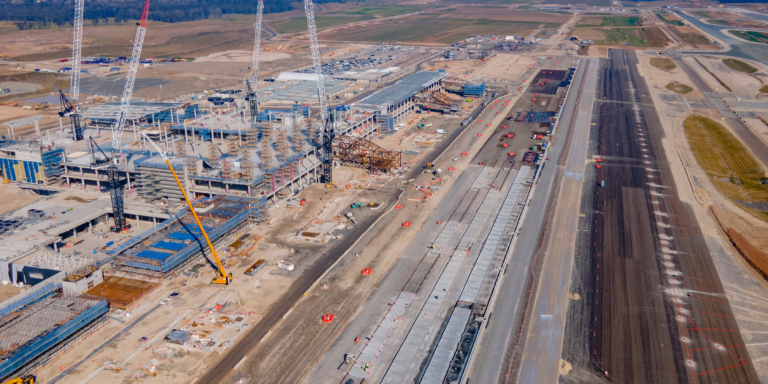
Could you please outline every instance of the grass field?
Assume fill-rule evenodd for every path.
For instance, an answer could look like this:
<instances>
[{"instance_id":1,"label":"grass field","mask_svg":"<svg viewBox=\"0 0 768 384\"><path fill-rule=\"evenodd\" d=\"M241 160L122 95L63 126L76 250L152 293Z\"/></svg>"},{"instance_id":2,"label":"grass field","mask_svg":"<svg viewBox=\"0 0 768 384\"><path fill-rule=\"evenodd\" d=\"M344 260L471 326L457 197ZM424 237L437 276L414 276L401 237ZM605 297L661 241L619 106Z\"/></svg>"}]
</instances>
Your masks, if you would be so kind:
<instances>
[{"instance_id":1,"label":"grass field","mask_svg":"<svg viewBox=\"0 0 768 384\"><path fill-rule=\"evenodd\" d=\"M372 18L379 18L390 17L415 12L422 10L425 7L410 5L392 5L394 6L378 7L358 7L347 10L335 12L327 13L327 15L335 15L340 14L353 15ZM456 11L455 7L452 11Z\"/></svg>"},{"instance_id":2,"label":"grass field","mask_svg":"<svg viewBox=\"0 0 768 384\"><path fill-rule=\"evenodd\" d=\"M666 88L676 93L684 95L693 91L693 88L685 84L677 82L678 81L673 81L666 85Z\"/></svg>"},{"instance_id":3,"label":"grass field","mask_svg":"<svg viewBox=\"0 0 768 384\"><path fill-rule=\"evenodd\" d=\"M728 59L723 59L723 63L730 68L737 71L750 74L757 72L757 68L756 68L745 62L736 59L726 58Z\"/></svg>"},{"instance_id":4,"label":"grass field","mask_svg":"<svg viewBox=\"0 0 768 384\"><path fill-rule=\"evenodd\" d=\"M650 58L650 64L655 67L668 72L676 68L676 65L672 59L668 58L656 57Z\"/></svg>"},{"instance_id":5,"label":"grass field","mask_svg":"<svg viewBox=\"0 0 768 384\"><path fill-rule=\"evenodd\" d=\"M365 26L358 26L340 29L325 33L321 33L321 39L344 41L389 42L419 42L452 44L473 35L485 35L489 34L506 35L525 35L541 25L551 25L552 28L560 25L556 23L526 22L480 19L457 19L429 17L425 15L419 15L424 17L412 17L374 22Z\"/></svg>"},{"instance_id":6,"label":"grass field","mask_svg":"<svg viewBox=\"0 0 768 384\"><path fill-rule=\"evenodd\" d=\"M766 178L764 171L747 150L728 130L719 123L709 118L699 115L694 115L684 120L684 129L686 136L697 162L710 177L717 190L730 199L736 199L749 202L768 201L768 184L761 184ZM767 219L768 215L761 214L762 219Z\"/></svg>"},{"instance_id":7,"label":"grass field","mask_svg":"<svg viewBox=\"0 0 768 384\"><path fill-rule=\"evenodd\" d=\"M664 11L661 11L664 13L656 13L656 16L663 21L668 24L675 26L682 26L685 24L680 20L670 18L672 17L666 16L665 18L664 14L668 15L668 13Z\"/></svg>"},{"instance_id":8,"label":"grass field","mask_svg":"<svg viewBox=\"0 0 768 384\"><path fill-rule=\"evenodd\" d=\"M647 28L613 28L595 29L604 35L604 39L595 39L595 44L600 45L619 46L623 46L627 45L635 47L661 47L665 46L667 39L663 32L657 28L653 27ZM574 31L575 34L581 37L578 31Z\"/></svg>"},{"instance_id":9,"label":"grass field","mask_svg":"<svg viewBox=\"0 0 768 384\"><path fill-rule=\"evenodd\" d=\"M728 32L738 37L748 41L757 43L768 44L768 34L766 33L754 31L745 31L731 30Z\"/></svg>"},{"instance_id":10,"label":"grass field","mask_svg":"<svg viewBox=\"0 0 768 384\"><path fill-rule=\"evenodd\" d=\"M638 17L620 16L614 17L604 17L601 23L601 26L636 26L641 25L642 20Z\"/></svg>"}]
</instances>

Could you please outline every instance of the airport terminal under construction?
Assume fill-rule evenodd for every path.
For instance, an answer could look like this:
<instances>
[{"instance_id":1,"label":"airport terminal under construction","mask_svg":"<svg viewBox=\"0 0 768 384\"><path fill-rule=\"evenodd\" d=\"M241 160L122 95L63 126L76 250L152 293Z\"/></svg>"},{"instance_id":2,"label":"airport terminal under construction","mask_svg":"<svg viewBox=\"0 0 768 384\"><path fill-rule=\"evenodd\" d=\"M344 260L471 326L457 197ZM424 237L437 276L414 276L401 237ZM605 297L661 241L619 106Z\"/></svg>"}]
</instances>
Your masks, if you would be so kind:
<instances>
[{"instance_id":1,"label":"airport terminal under construction","mask_svg":"<svg viewBox=\"0 0 768 384\"><path fill-rule=\"evenodd\" d=\"M306 105L295 104L291 109L267 109L249 120L242 102L233 103L232 107L204 110L199 107L199 103L135 103L129 110L125 136L116 149L110 141L116 133L109 128L114 123L117 105L104 104L84 110L83 133L86 140L75 140L73 131L65 127L24 138L12 133L0 143L0 163L5 181L49 197L3 217L0 265L2 280L22 293L0 303L0 332L16 332L23 328L26 339L4 344L0 377L29 372L61 353L67 344L103 324L109 309L125 310L158 288L165 278L199 273L200 264L193 265L210 251L192 215L181 203L190 198L213 247L226 246L236 240L250 241L244 232L253 224L268 220L267 207L285 203L311 184L323 181L323 130ZM337 136L333 144L333 167L344 165L363 168L372 175L398 175L402 168L401 151L385 149L368 140L397 132L397 124L416 113L421 92L440 93L440 81L446 74L426 71L416 73L354 105L333 108L329 116ZM100 227L111 224L115 208L102 198L110 183L109 171L102 166L109 152L122 153L116 167L121 190L125 193L124 213L131 228L111 235ZM85 239L83 234L115 239L104 244ZM165 154L150 146L150 140L159 144ZM80 191L77 195L64 197L64 191ZM168 164L161 157L167 153Z\"/></svg>"}]
</instances>

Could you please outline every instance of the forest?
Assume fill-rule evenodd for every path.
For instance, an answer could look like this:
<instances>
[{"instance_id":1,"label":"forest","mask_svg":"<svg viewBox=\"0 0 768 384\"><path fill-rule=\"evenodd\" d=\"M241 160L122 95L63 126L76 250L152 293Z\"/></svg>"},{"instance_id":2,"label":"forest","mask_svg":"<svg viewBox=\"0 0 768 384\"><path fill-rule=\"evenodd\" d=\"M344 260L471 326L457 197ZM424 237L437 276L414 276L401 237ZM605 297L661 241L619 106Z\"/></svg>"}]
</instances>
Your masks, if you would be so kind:
<instances>
[{"instance_id":1,"label":"forest","mask_svg":"<svg viewBox=\"0 0 768 384\"><path fill-rule=\"evenodd\" d=\"M149 16L150 20L172 23L220 17L229 14L256 14L257 2L253 0L155 0L150 2ZM0 20L11 21L20 29L40 29L71 24L74 16L74 0L0 0ZM105 0L86 0L84 7L84 17L86 24L99 25L112 23L119 24L140 18L144 1L124 0L111 1ZM286 12L294 9L294 3L286 0L264 0L264 13ZM343 0L315 0L315 3L345 2Z\"/></svg>"}]
</instances>

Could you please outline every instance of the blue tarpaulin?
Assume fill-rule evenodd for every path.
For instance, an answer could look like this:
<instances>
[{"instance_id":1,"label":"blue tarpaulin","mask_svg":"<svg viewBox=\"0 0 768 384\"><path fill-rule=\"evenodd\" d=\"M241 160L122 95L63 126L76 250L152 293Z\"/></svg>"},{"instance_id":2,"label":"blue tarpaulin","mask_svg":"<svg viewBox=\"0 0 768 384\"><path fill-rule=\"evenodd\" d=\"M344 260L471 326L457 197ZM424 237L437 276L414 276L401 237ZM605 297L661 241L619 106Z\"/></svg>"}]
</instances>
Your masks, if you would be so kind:
<instances>
[{"instance_id":1,"label":"blue tarpaulin","mask_svg":"<svg viewBox=\"0 0 768 384\"><path fill-rule=\"evenodd\" d=\"M186 244L173 242L172 242L161 241L151 246L154 248L163 249L173 251L178 251L182 249L186 246Z\"/></svg>"},{"instance_id":2,"label":"blue tarpaulin","mask_svg":"<svg viewBox=\"0 0 768 384\"><path fill-rule=\"evenodd\" d=\"M160 260L161 261L166 259L172 255L172 254L173 253L148 250L144 250L135 255L137 256L136 257L156 260Z\"/></svg>"},{"instance_id":3,"label":"blue tarpaulin","mask_svg":"<svg viewBox=\"0 0 768 384\"><path fill-rule=\"evenodd\" d=\"M175 232L167 236L171 239L186 241L187 240L191 240L189 241L195 240L201 235L197 234L192 234L185 232Z\"/></svg>"}]
</instances>

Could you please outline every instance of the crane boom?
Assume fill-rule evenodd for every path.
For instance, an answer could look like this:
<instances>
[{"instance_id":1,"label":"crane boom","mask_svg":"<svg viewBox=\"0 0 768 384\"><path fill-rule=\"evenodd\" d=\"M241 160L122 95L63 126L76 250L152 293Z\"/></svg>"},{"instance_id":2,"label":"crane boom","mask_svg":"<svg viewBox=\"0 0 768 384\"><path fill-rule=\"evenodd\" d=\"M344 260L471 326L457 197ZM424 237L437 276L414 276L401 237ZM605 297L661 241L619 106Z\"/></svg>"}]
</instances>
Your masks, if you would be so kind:
<instances>
[{"instance_id":1,"label":"crane boom","mask_svg":"<svg viewBox=\"0 0 768 384\"><path fill-rule=\"evenodd\" d=\"M81 67L81 52L83 23L84 0L75 0L75 13L73 23L73 41L72 64L72 71L69 101L76 107L78 102L79 96L80 69Z\"/></svg>"},{"instance_id":2,"label":"crane boom","mask_svg":"<svg viewBox=\"0 0 768 384\"><path fill-rule=\"evenodd\" d=\"M79 141L83 139L83 135L80 118L77 107L79 94L81 59L82 32L83 28L83 18L84 0L75 0L75 11L73 23L73 42L70 97L68 100L62 91L60 91L60 104L63 110L58 114L62 117L69 116L75 141Z\"/></svg>"},{"instance_id":3,"label":"crane boom","mask_svg":"<svg viewBox=\"0 0 768 384\"><path fill-rule=\"evenodd\" d=\"M252 71L250 80L253 88L255 90L257 82L257 78L259 62L260 43L261 37L263 8L264 8L263 0L259 0L257 7L257 20L255 24L255 34L253 54L252 61Z\"/></svg>"},{"instance_id":4,"label":"crane boom","mask_svg":"<svg viewBox=\"0 0 768 384\"><path fill-rule=\"evenodd\" d=\"M209 238L206 231L194 209L182 185L165 152L160 149L146 134L142 132L144 137L160 155L169 168L187 204L189 210L192 214L196 222L208 245L214 260L217 267L217 277L212 280L212 283L217 284L229 284L232 279L232 273L227 273L216 252L214 247Z\"/></svg>"},{"instance_id":5,"label":"crane boom","mask_svg":"<svg viewBox=\"0 0 768 384\"><path fill-rule=\"evenodd\" d=\"M319 45L314 16L314 9L312 0L304 0L305 11L307 19L310 43L310 48L314 71L317 77L316 84L320 114L320 119L323 129L323 138L321 156L322 168L324 183L332 183L332 168L333 164L332 143L335 137L335 130L329 119L329 114L327 108L327 97L324 85L324 81L321 64L321 59L319 51Z\"/></svg>"},{"instance_id":6,"label":"crane boom","mask_svg":"<svg viewBox=\"0 0 768 384\"><path fill-rule=\"evenodd\" d=\"M259 0L257 6L257 20L255 24L255 35L251 71L251 77L247 86L248 98L250 110L251 118L254 122L256 120L259 110L258 103L255 92L256 90L259 61L260 43L261 37L263 8L264 8L263 0Z\"/></svg>"},{"instance_id":7,"label":"crane boom","mask_svg":"<svg viewBox=\"0 0 768 384\"><path fill-rule=\"evenodd\" d=\"M132 53L130 60L125 86L121 102L120 111L115 126L112 138L112 144L113 158L115 157L115 153L120 150L123 131L127 117L138 67L142 48L145 35L148 15L148 9L150 1L146 0L141 18L137 24L137 26Z\"/></svg>"},{"instance_id":8,"label":"crane boom","mask_svg":"<svg viewBox=\"0 0 768 384\"><path fill-rule=\"evenodd\" d=\"M110 192L113 212L114 225L111 229L115 232L120 232L127 231L130 227L125 216L123 188L118 169L117 164L122 156L121 141L131 99L136 75L138 68L142 48L145 35L148 16L148 9L150 1L146 0L141 18L137 24L132 53L131 57L119 114L113 131L112 140L112 154L110 159L108 157L109 165L106 169L108 181L108 188Z\"/></svg>"},{"instance_id":9,"label":"crane boom","mask_svg":"<svg viewBox=\"0 0 768 384\"><path fill-rule=\"evenodd\" d=\"M305 11L307 19L310 43L310 47L314 71L317 77L316 82L320 112L321 121L325 127L328 115L327 108L326 94L324 84L324 80L322 72L318 40L315 22L313 2L310 0L304 0Z\"/></svg>"}]
</instances>

